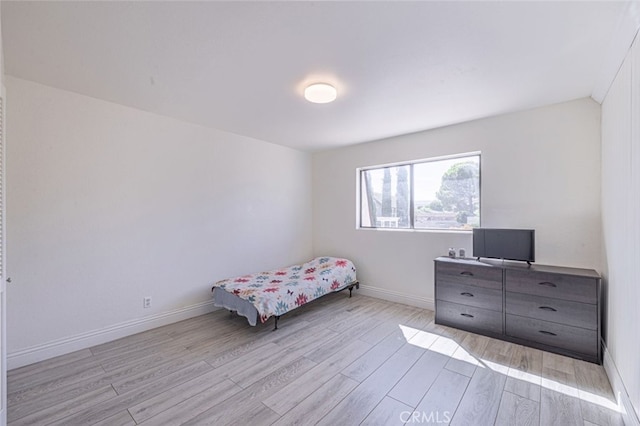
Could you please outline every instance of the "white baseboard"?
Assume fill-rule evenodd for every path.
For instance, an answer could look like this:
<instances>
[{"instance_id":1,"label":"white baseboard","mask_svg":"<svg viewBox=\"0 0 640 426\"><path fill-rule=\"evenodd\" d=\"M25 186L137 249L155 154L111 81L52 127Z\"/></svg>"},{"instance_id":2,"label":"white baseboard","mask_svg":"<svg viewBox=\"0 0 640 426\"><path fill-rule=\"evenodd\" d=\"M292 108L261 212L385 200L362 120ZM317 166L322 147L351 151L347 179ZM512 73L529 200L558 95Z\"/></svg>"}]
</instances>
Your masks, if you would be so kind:
<instances>
[{"instance_id":1,"label":"white baseboard","mask_svg":"<svg viewBox=\"0 0 640 426\"><path fill-rule=\"evenodd\" d=\"M34 346L7 354L7 366L9 370L83 349L162 326L211 312L216 309L212 300L193 305L128 321L101 329L92 331Z\"/></svg>"},{"instance_id":2,"label":"white baseboard","mask_svg":"<svg viewBox=\"0 0 640 426\"><path fill-rule=\"evenodd\" d=\"M636 412L616 366L606 346L603 343L603 366L608 377L622 415L625 426L640 426L640 421Z\"/></svg>"},{"instance_id":3,"label":"white baseboard","mask_svg":"<svg viewBox=\"0 0 640 426\"><path fill-rule=\"evenodd\" d=\"M435 304L433 299L419 296L410 295L386 289L360 284L359 292L364 295L373 297L393 302L400 303L430 310L435 310Z\"/></svg>"}]
</instances>

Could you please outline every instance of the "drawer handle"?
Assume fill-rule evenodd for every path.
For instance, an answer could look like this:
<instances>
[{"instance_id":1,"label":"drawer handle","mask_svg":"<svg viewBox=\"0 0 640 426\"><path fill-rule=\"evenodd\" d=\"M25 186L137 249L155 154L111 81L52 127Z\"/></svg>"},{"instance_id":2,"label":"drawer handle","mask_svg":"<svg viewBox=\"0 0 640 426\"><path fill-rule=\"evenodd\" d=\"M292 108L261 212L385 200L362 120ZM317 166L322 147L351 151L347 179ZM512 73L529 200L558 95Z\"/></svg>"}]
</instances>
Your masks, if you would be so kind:
<instances>
[{"instance_id":1,"label":"drawer handle","mask_svg":"<svg viewBox=\"0 0 640 426\"><path fill-rule=\"evenodd\" d=\"M471 276L475 275L471 272L467 271L462 271L464 272L460 272L460 275Z\"/></svg>"},{"instance_id":2,"label":"drawer handle","mask_svg":"<svg viewBox=\"0 0 640 426\"><path fill-rule=\"evenodd\" d=\"M553 336L557 336L557 334L552 332L541 330L539 330L539 333L546 335Z\"/></svg>"},{"instance_id":3,"label":"drawer handle","mask_svg":"<svg viewBox=\"0 0 640 426\"><path fill-rule=\"evenodd\" d=\"M554 308L547 306L540 306L539 309L547 311L556 312L558 311Z\"/></svg>"},{"instance_id":4,"label":"drawer handle","mask_svg":"<svg viewBox=\"0 0 640 426\"><path fill-rule=\"evenodd\" d=\"M473 315L464 313L462 313L459 315L466 317L471 318L475 317Z\"/></svg>"},{"instance_id":5,"label":"drawer handle","mask_svg":"<svg viewBox=\"0 0 640 426\"><path fill-rule=\"evenodd\" d=\"M550 287L554 288L558 286L557 285L551 282L540 282L539 285L543 286Z\"/></svg>"},{"instance_id":6,"label":"drawer handle","mask_svg":"<svg viewBox=\"0 0 640 426\"><path fill-rule=\"evenodd\" d=\"M461 295L469 297L473 297L475 296L471 293L467 292L464 292L460 293Z\"/></svg>"}]
</instances>

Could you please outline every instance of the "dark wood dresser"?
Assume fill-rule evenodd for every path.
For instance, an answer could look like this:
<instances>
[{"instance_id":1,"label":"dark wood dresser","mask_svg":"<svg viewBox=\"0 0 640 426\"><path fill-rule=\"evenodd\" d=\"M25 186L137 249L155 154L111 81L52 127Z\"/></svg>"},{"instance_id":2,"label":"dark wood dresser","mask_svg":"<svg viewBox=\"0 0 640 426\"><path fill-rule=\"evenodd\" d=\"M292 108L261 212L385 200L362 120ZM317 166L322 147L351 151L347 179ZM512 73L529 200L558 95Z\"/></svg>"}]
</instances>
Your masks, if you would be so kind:
<instances>
[{"instance_id":1,"label":"dark wood dresser","mask_svg":"<svg viewBox=\"0 0 640 426\"><path fill-rule=\"evenodd\" d=\"M436 323L454 327L505 340L601 364L601 299L600 295L601 279L597 272L593 270L489 260L459 259L440 257L435 260L435 289Z\"/></svg>"}]
</instances>

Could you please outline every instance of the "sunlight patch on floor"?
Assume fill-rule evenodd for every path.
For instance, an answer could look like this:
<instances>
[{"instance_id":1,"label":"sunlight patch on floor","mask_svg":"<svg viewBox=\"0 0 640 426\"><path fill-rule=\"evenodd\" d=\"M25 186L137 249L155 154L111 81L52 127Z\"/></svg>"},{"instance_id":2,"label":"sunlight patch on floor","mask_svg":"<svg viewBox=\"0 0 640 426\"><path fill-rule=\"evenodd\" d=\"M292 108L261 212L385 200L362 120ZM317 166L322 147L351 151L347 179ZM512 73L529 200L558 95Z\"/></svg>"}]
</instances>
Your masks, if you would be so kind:
<instances>
[{"instance_id":1,"label":"sunlight patch on floor","mask_svg":"<svg viewBox=\"0 0 640 426\"><path fill-rule=\"evenodd\" d=\"M509 372L510 367L507 365L500 364L489 360L481 359L480 362L485 365L490 369L504 375L508 375L508 370Z\"/></svg>"},{"instance_id":2,"label":"sunlight patch on floor","mask_svg":"<svg viewBox=\"0 0 640 426\"><path fill-rule=\"evenodd\" d=\"M425 333L424 331L410 327L399 324L399 327L403 335L404 339L408 342L415 336L419 333Z\"/></svg>"},{"instance_id":3,"label":"sunlight patch on floor","mask_svg":"<svg viewBox=\"0 0 640 426\"><path fill-rule=\"evenodd\" d=\"M608 398L581 390L579 390L579 398L584 401L592 403L606 408L616 412L622 413L623 409L620 408L617 403L608 399Z\"/></svg>"},{"instance_id":4,"label":"sunlight patch on floor","mask_svg":"<svg viewBox=\"0 0 640 426\"><path fill-rule=\"evenodd\" d=\"M451 357L454 359L465 362L480 368L485 368L485 366L480 363L478 359L472 355L470 353L460 346L458 348Z\"/></svg>"},{"instance_id":5,"label":"sunlight patch on floor","mask_svg":"<svg viewBox=\"0 0 640 426\"><path fill-rule=\"evenodd\" d=\"M455 359L466 362L481 368L488 368L499 373L515 379L531 383L553 391L577 398L589 403L595 404L618 413L622 411L618 404L610 399L560 382L552 379L543 377L539 375L521 371L493 361L473 356L455 341L447 337L403 325L399 325L406 342L412 345L448 356Z\"/></svg>"},{"instance_id":6,"label":"sunlight patch on floor","mask_svg":"<svg viewBox=\"0 0 640 426\"><path fill-rule=\"evenodd\" d=\"M407 342L412 345L427 349L434 343L439 336L433 333L426 332L418 329L418 332L414 334L411 338L407 339ZM402 333L406 336L405 332ZM400 326L401 328L404 326Z\"/></svg>"},{"instance_id":7,"label":"sunlight patch on floor","mask_svg":"<svg viewBox=\"0 0 640 426\"><path fill-rule=\"evenodd\" d=\"M512 368L510 368L507 375L517 380L527 382L536 385L541 385L541 380L542 378L538 375L533 374Z\"/></svg>"}]
</instances>

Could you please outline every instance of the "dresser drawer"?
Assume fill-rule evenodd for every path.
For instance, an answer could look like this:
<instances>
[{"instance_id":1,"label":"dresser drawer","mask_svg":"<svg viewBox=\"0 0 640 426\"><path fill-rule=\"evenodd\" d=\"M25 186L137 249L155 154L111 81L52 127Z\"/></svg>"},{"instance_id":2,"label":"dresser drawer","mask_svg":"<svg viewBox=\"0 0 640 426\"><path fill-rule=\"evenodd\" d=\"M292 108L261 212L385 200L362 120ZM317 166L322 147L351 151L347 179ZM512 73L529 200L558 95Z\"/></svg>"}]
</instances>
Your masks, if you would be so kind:
<instances>
[{"instance_id":1,"label":"dresser drawer","mask_svg":"<svg viewBox=\"0 0 640 426\"><path fill-rule=\"evenodd\" d=\"M497 311L501 313L503 309L502 302L502 290L488 289L481 287L459 284L443 283L439 282L436 287L436 298L440 300Z\"/></svg>"},{"instance_id":2,"label":"dresser drawer","mask_svg":"<svg viewBox=\"0 0 640 426\"><path fill-rule=\"evenodd\" d=\"M502 269L493 267L474 264L471 261L467 262L462 261L454 263L440 261L435 263L436 279L438 283L456 283L481 287L498 290L502 290Z\"/></svg>"},{"instance_id":3,"label":"dresser drawer","mask_svg":"<svg viewBox=\"0 0 640 426\"><path fill-rule=\"evenodd\" d=\"M503 333L503 314L499 312L438 300L436 302L436 323L456 327L473 330L484 331L488 331L499 334Z\"/></svg>"},{"instance_id":4,"label":"dresser drawer","mask_svg":"<svg viewBox=\"0 0 640 426\"><path fill-rule=\"evenodd\" d=\"M547 345L580 353L593 357L598 357L598 335L597 331L575 327L529 318L506 314L506 334L513 337L524 339Z\"/></svg>"},{"instance_id":5,"label":"dresser drawer","mask_svg":"<svg viewBox=\"0 0 640 426\"><path fill-rule=\"evenodd\" d=\"M505 287L507 292L514 292L587 303L596 304L598 299L597 290L597 279L591 278L532 271L506 270L506 274Z\"/></svg>"},{"instance_id":6,"label":"dresser drawer","mask_svg":"<svg viewBox=\"0 0 640 426\"><path fill-rule=\"evenodd\" d=\"M555 299L520 293L507 292L505 308L507 314L511 314L578 327L594 330L598 330L598 318L597 305L574 302L559 299Z\"/></svg>"}]
</instances>

